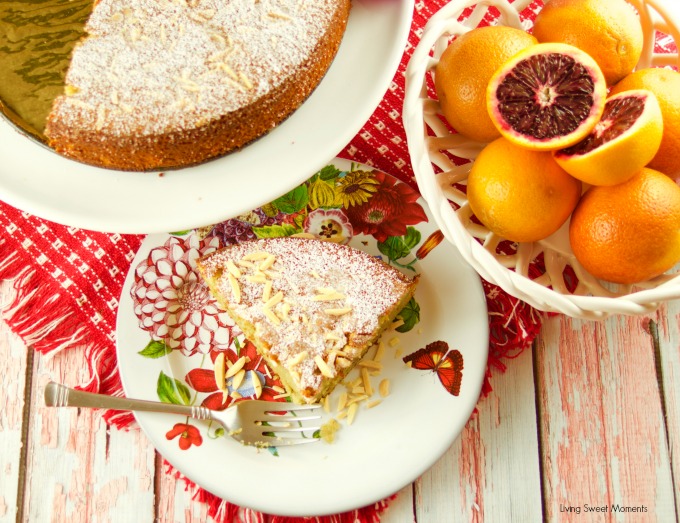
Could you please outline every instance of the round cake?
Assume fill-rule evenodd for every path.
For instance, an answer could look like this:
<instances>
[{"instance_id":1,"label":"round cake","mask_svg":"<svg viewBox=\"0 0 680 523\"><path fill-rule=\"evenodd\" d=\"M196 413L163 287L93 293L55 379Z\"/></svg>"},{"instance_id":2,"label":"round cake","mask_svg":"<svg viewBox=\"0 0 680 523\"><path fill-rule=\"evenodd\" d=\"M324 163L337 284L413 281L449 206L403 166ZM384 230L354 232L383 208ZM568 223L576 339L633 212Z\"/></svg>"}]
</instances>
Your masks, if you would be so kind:
<instances>
[{"instance_id":1,"label":"round cake","mask_svg":"<svg viewBox=\"0 0 680 523\"><path fill-rule=\"evenodd\" d=\"M74 49L65 81L65 92L55 100L44 130L51 148L67 157L101 167L137 171L164 170L197 164L233 151L265 134L294 112L319 84L335 56L345 31L351 0L98 0L86 25L87 35Z\"/></svg>"}]
</instances>

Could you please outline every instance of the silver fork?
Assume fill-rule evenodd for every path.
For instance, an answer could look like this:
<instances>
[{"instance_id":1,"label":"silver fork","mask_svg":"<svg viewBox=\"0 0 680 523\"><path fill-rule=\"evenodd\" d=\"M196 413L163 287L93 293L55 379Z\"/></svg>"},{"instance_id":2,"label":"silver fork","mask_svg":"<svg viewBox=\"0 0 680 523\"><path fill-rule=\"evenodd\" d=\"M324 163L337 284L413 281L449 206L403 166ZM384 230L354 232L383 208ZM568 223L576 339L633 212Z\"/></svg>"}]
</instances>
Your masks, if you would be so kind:
<instances>
[{"instance_id":1,"label":"silver fork","mask_svg":"<svg viewBox=\"0 0 680 523\"><path fill-rule=\"evenodd\" d=\"M320 420L321 416L312 412L321 405L300 405L284 402L253 400L241 401L222 411L215 411L202 406L189 406L111 396L80 391L54 382L50 382L46 385L44 394L46 406L65 407L103 408L117 410L154 412L186 416L199 420L212 420L222 425L228 435L244 444L261 447L284 446L316 442L320 440L311 436L314 431L321 428L317 425L311 426L303 422Z\"/></svg>"}]
</instances>

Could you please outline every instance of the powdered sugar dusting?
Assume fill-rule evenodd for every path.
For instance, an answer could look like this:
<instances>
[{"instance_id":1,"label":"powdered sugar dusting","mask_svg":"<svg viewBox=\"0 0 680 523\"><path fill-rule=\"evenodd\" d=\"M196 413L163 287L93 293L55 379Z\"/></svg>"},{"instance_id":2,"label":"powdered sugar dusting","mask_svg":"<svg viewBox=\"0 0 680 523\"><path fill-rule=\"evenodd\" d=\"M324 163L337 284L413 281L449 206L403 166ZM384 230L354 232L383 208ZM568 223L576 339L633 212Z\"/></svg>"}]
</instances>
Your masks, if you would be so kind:
<instances>
[{"instance_id":1,"label":"powdered sugar dusting","mask_svg":"<svg viewBox=\"0 0 680 523\"><path fill-rule=\"evenodd\" d=\"M66 80L66 94L56 100L52 117L65 123L117 135L148 135L195 128L237 109L251 104L285 81L310 54L324 33L337 6L334 0L99 0L87 24L88 37L75 48Z\"/></svg>"},{"instance_id":2,"label":"powdered sugar dusting","mask_svg":"<svg viewBox=\"0 0 680 523\"><path fill-rule=\"evenodd\" d=\"M222 271L218 284L220 293L229 298L234 312L257 326L259 336L272 342L271 351L285 367L299 374L302 388L318 389L322 379L321 370L314 360L319 355L333 372L359 354L360 347L377 328L381 317L396 304L412 284L411 280L400 272L366 253L346 246L321 241L290 238L280 238L246 242L225 248L202 260L204 274L210 278ZM246 263L239 266L243 273L238 280L240 291L240 302L235 304L227 266L229 260L238 263L246 257ZM264 281L254 281L261 260L248 261L248 256L254 253L273 255L275 260ZM264 296L270 300L280 292L283 298L266 311ZM265 292L266 281L271 281L271 288Z\"/></svg>"}]
</instances>

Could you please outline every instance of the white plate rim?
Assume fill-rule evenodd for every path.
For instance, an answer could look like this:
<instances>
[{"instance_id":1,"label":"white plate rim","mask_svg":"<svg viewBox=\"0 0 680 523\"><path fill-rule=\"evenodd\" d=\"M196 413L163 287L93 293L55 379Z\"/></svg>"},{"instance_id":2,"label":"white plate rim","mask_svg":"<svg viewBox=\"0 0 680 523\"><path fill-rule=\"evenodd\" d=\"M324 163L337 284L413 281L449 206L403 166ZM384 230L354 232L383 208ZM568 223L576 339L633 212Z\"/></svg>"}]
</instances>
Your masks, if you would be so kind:
<instances>
[{"instance_id":1,"label":"white plate rim","mask_svg":"<svg viewBox=\"0 0 680 523\"><path fill-rule=\"evenodd\" d=\"M319 86L298 110L270 133L237 152L201 165L163 173L136 173L95 168L62 157L19 132L4 118L0 118L0 199L24 211L61 224L102 232L140 234L185 230L219 222L257 207L279 196L306 179L339 153L364 125L381 101L400 64L409 34L414 8L414 0L379 2L353 0L347 31L335 59Z\"/></svg>"}]
</instances>

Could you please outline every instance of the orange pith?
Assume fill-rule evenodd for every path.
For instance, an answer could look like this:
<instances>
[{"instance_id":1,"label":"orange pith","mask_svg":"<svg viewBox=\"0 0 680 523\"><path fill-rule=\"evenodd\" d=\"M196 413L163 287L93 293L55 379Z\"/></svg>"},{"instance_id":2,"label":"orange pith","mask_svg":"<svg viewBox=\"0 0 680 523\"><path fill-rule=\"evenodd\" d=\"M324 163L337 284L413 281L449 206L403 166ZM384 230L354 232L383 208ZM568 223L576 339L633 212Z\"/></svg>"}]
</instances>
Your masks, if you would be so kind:
<instances>
[{"instance_id":1,"label":"orange pith","mask_svg":"<svg viewBox=\"0 0 680 523\"><path fill-rule=\"evenodd\" d=\"M516 53L523 49L536 43L536 38L523 31L505 26L488 26L474 29L456 38L443 53L435 70L435 87L443 114L446 119L457 132L476 141L487 142L491 141L500 135L488 116L486 109L486 89L489 80L498 67Z\"/></svg>"},{"instance_id":2,"label":"orange pith","mask_svg":"<svg viewBox=\"0 0 680 523\"><path fill-rule=\"evenodd\" d=\"M572 175L587 183L594 185L612 185L626 181L646 165L655 156L661 142L663 131L661 110L654 94L646 90L636 90L623 92L607 99L603 116L593 130L585 139L570 147L552 153L559 165Z\"/></svg>"},{"instance_id":3,"label":"orange pith","mask_svg":"<svg viewBox=\"0 0 680 523\"><path fill-rule=\"evenodd\" d=\"M631 73L612 88L611 94L616 94L633 89L646 89L654 93L659 103L663 120L663 136L657 153L647 166L660 171L672 178L680 178L680 73L666 68L646 68Z\"/></svg>"},{"instance_id":4,"label":"orange pith","mask_svg":"<svg viewBox=\"0 0 680 523\"><path fill-rule=\"evenodd\" d=\"M597 123L604 109L606 94L606 83L598 66L592 58L582 51L570 45L555 43L535 45L520 52L498 69L490 81L487 90L487 109L494 124L502 135L514 143L534 150L554 150L572 145L586 136Z\"/></svg>"},{"instance_id":5,"label":"orange pith","mask_svg":"<svg viewBox=\"0 0 680 523\"><path fill-rule=\"evenodd\" d=\"M680 187L669 178L658 171L645 168L627 181L613 186L592 187L584 194L572 215L569 232L571 246L576 258L589 273L598 278L611 282L629 284L645 281L667 271L680 261Z\"/></svg>"}]
</instances>

